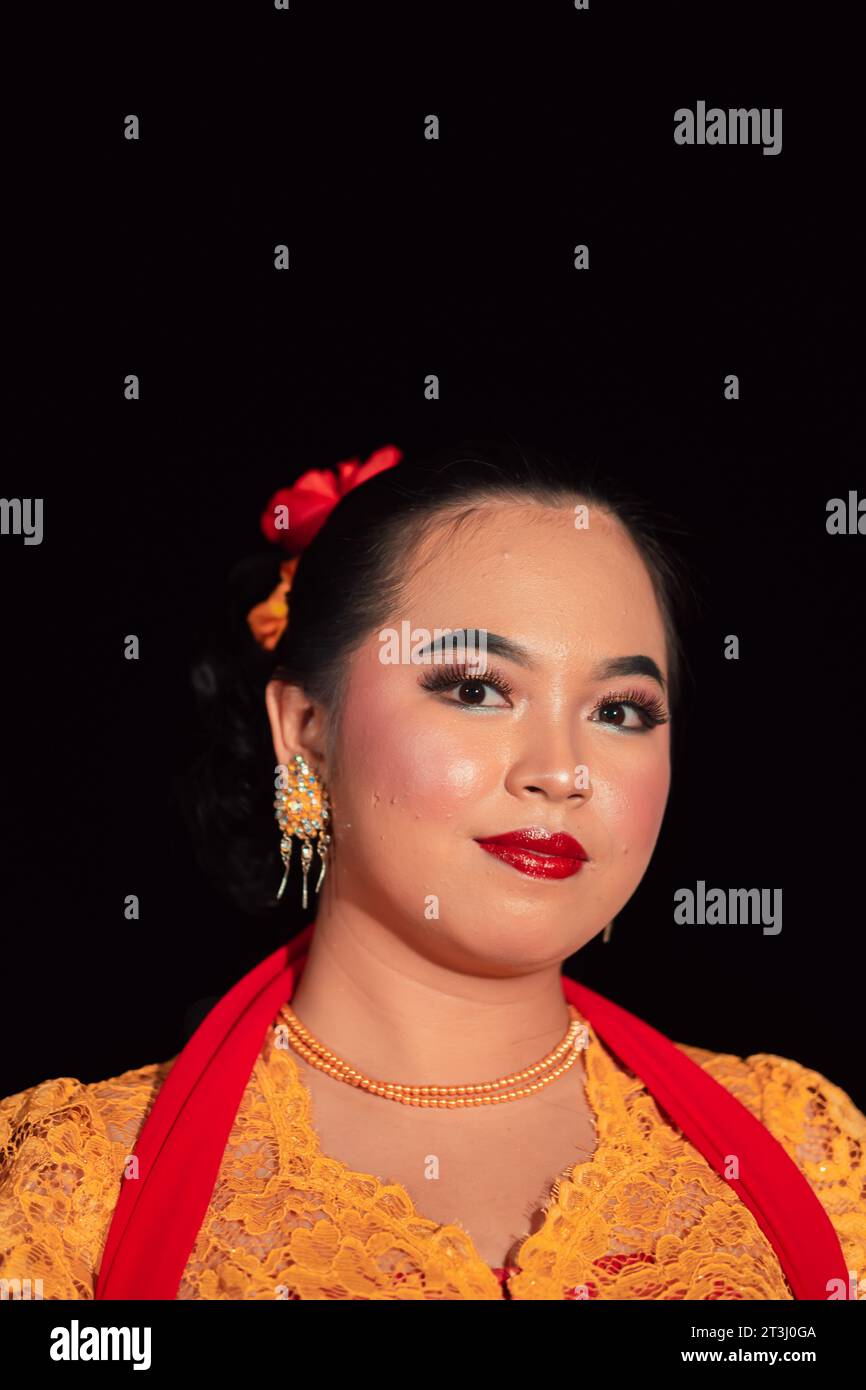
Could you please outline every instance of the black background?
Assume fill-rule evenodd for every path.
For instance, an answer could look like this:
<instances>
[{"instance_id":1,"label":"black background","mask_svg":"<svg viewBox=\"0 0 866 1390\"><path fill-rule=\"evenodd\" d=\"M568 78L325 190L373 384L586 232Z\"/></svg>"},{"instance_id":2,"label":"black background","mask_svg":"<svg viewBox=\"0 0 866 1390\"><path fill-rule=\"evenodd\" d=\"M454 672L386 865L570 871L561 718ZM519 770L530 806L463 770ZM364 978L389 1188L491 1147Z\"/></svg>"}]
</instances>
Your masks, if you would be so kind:
<instances>
[{"instance_id":1,"label":"black background","mask_svg":"<svg viewBox=\"0 0 866 1390\"><path fill-rule=\"evenodd\" d=\"M6 181L11 200L8 293L12 300L4 496L44 496L43 545L1 536L3 1048L0 1095L64 1074L91 1081L176 1054L204 1008L284 938L286 925L241 916L198 874L171 789L200 743L188 681L187 660L236 560L267 549L257 525L267 497L302 473L394 443L408 456L461 438L493 435L609 462L612 472L681 520L704 609L687 642L694 680L676 742L672 798L653 863L606 945L598 937L567 969L678 1040L740 1055L773 1052L815 1067L866 1106L863 1060L863 537L826 534L826 502L865 484L859 356L862 122L827 12L804 25L787 9L683 7L471 9L301 6L285 15L260 4L191 18L117 12L97 53L83 36L62 81L23 53ZM783 107L783 148L675 146L672 113L701 99L718 106ZM702 879L710 886L782 888L784 928L676 926L672 893ZM274 271L273 247L290 244L291 270ZM141 636L141 660L123 660L125 634ZM141 401L122 399L128 372L141 376ZM442 399L424 401L424 376L440 375ZM124 920L126 894L140 894L141 921ZM590 246L590 271L572 268L576 243ZM441 118L439 142L422 138L425 115ZM141 140L123 139L123 118L139 115ZM740 376L740 401L722 397L727 373ZM722 658L728 633L740 636L740 661Z\"/></svg>"}]
</instances>

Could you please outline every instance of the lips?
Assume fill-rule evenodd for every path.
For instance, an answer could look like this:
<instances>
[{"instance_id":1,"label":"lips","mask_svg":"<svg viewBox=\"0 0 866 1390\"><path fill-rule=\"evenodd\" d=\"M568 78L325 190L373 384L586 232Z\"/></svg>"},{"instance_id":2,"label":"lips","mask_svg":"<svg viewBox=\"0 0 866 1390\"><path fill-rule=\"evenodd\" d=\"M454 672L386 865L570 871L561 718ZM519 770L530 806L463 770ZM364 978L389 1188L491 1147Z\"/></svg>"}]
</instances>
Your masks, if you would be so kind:
<instances>
[{"instance_id":1,"label":"lips","mask_svg":"<svg viewBox=\"0 0 866 1390\"><path fill-rule=\"evenodd\" d=\"M485 850L529 876L550 879L560 879L577 874L589 857L575 837L563 832L549 833L542 830L529 828L495 836L478 838L476 842Z\"/></svg>"}]
</instances>

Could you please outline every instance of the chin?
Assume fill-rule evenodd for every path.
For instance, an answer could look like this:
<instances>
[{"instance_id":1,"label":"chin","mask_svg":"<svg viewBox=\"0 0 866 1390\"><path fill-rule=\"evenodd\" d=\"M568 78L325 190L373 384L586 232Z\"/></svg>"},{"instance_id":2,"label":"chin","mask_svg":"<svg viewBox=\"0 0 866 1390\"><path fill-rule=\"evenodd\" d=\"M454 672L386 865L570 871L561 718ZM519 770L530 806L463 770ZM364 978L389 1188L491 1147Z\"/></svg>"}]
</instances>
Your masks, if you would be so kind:
<instances>
[{"instance_id":1,"label":"chin","mask_svg":"<svg viewBox=\"0 0 866 1390\"><path fill-rule=\"evenodd\" d=\"M560 930L553 930L549 915L536 910L519 913L512 916L504 909L480 903L470 919L441 923L440 941L448 943L448 955L459 967L497 976L524 974L528 971L544 969L563 960L591 937L592 931L585 931L580 942L574 942L574 922L563 923Z\"/></svg>"}]
</instances>

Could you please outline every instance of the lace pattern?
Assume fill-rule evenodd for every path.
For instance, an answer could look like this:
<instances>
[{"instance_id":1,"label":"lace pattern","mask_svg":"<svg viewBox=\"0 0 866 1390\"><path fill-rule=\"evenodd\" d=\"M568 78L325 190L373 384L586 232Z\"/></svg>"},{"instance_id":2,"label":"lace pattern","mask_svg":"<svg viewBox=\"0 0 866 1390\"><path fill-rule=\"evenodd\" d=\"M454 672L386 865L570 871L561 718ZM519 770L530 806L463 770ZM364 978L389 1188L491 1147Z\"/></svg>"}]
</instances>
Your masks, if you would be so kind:
<instances>
[{"instance_id":1,"label":"lace pattern","mask_svg":"<svg viewBox=\"0 0 866 1390\"><path fill-rule=\"evenodd\" d=\"M235 1119L208 1209L178 1290L179 1299L502 1299L505 1289L460 1224L440 1225L419 1213L405 1188L356 1171L322 1152L311 1119L312 1101L291 1051L277 1045L269 1028ZM592 1156L562 1173L552 1188L541 1227L519 1246L506 1288L513 1299L793 1299L774 1250L741 1200L663 1113L638 1078L620 1064L591 1029L585 1060L588 1097L597 1118L598 1144ZM139 1131L175 1058L88 1085L67 1077L48 1080L0 1102L0 1279L41 1280L45 1299L91 1299L123 1172ZM798 1062L767 1053L740 1057L677 1044L761 1119L801 1168L829 1215L866 1296L866 1118L839 1087Z\"/></svg>"}]
</instances>

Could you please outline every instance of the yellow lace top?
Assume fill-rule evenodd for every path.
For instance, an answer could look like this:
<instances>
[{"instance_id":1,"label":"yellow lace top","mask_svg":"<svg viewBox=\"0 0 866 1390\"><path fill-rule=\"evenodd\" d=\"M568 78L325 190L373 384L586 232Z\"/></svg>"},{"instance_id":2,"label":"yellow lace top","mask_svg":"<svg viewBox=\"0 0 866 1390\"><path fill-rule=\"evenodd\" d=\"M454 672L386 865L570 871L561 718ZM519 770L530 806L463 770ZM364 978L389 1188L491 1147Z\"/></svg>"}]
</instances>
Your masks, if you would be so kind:
<instances>
[{"instance_id":1,"label":"yellow lace top","mask_svg":"<svg viewBox=\"0 0 866 1390\"><path fill-rule=\"evenodd\" d=\"M178 1290L178 1299L417 1300L503 1299L788 1300L794 1298L772 1247L743 1202L658 1107L642 1083L609 1052L590 1026L585 1088L596 1119L597 1148L553 1183L540 1229L525 1238L503 1280L482 1260L460 1224L441 1225L423 1216L401 1184L357 1171L322 1153L311 1121L312 1099L291 1051L274 1043L278 1014L263 1043L233 1125L209 1206ZM125 1164L173 1058L88 1085L67 1077L45 1081L0 1102L0 1279L41 1281L42 1298L91 1299ZM677 1044L760 1118L802 1169L834 1224L861 1298L866 1295L866 1119L843 1090L797 1061L761 1052L744 1058Z\"/></svg>"}]
</instances>

